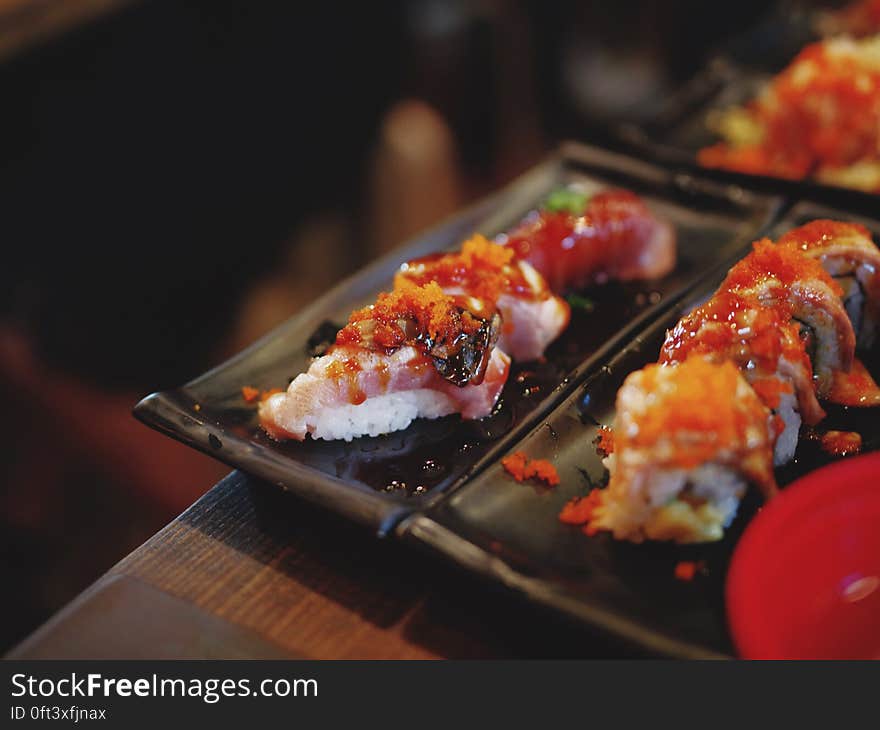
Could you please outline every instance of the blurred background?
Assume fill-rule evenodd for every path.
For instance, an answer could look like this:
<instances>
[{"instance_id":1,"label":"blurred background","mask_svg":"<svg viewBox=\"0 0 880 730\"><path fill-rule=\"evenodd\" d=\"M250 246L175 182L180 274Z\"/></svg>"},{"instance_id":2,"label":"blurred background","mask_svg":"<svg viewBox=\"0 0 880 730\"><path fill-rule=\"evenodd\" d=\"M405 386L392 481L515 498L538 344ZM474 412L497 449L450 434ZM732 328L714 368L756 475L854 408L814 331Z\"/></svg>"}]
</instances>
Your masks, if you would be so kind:
<instances>
[{"instance_id":1,"label":"blurred background","mask_svg":"<svg viewBox=\"0 0 880 730\"><path fill-rule=\"evenodd\" d=\"M416 0L374 3L301 3L249 0L0 0L0 240L4 249L0 287L0 470L1 580L7 595L0 624L0 650L10 647L213 485L227 471L223 466L143 427L129 415L135 402L151 391L180 384L244 347L364 262L522 172L566 138L608 145L608 124L641 118L704 65L722 40L752 25L767 9L765 2L709 3L698 0L589 2Z\"/></svg>"}]
</instances>

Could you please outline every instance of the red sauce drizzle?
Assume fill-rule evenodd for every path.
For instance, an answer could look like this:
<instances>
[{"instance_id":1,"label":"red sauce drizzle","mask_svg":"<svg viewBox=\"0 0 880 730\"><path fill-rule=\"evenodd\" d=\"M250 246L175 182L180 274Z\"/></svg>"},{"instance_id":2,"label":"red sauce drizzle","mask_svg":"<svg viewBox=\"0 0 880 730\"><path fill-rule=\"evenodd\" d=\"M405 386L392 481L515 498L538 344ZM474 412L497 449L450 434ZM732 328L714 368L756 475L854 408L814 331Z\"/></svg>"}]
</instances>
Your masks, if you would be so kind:
<instances>
[{"instance_id":1,"label":"red sauce drizzle","mask_svg":"<svg viewBox=\"0 0 880 730\"><path fill-rule=\"evenodd\" d=\"M819 261L805 255L794 247L776 245L768 238L754 242L752 252L736 264L729 272L721 286L721 290L748 289L773 278L787 288L799 281L818 280L828 285L836 295L842 295L842 290L839 285L825 270Z\"/></svg>"},{"instance_id":2,"label":"red sauce drizzle","mask_svg":"<svg viewBox=\"0 0 880 730\"><path fill-rule=\"evenodd\" d=\"M380 361L376 369L380 384L382 390L387 390L390 380L390 374L387 363L384 361Z\"/></svg>"},{"instance_id":3,"label":"red sauce drizzle","mask_svg":"<svg viewBox=\"0 0 880 730\"><path fill-rule=\"evenodd\" d=\"M826 219L817 219L785 233L778 241L777 245L797 248L804 251L823 247L830 242L855 237L871 238L870 232L863 225Z\"/></svg>"},{"instance_id":4,"label":"red sauce drizzle","mask_svg":"<svg viewBox=\"0 0 880 730\"><path fill-rule=\"evenodd\" d=\"M359 377L362 367L356 358L352 357L344 360L335 360L329 364L326 371L328 376L337 381L345 381L348 389L348 399L351 404L358 405L362 403L366 400L366 395L360 386Z\"/></svg>"},{"instance_id":5,"label":"red sauce drizzle","mask_svg":"<svg viewBox=\"0 0 880 730\"><path fill-rule=\"evenodd\" d=\"M742 368L751 359L761 372L771 374L776 373L780 357L784 357L791 362L800 362L811 373L811 365L802 340L798 337L797 326L791 323L791 318L783 303L776 306L766 306L744 292L732 291L721 289L705 304L680 320L674 329L669 332L660 355L660 363L681 362L692 354L716 355L730 357Z\"/></svg>"},{"instance_id":6,"label":"red sauce drizzle","mask_svg":"<svg viewBox=\"0 0 880 730\"><path fill-rule=\"evenodd\" d=\"M830 430L821 436L821 446L823 450L830 454L838 456L842 456L859 453L862 445L862 439L860 434L856 432Z\"/></svg>"},{"instance_id":7,"label":"red sauce drizzle","mask_svg":"<svg viewBox=\"0 0 880 730\"><path fill-rule=\"evenodd\" d=\"M596 442L597 452L607 455L614 453L614 434L612 428L605 426L599 426Z\"/></svg>"},{"instance_id":8,"label":"red sauce drizzle","mask_svg":"<svg viewBox=\"0 0 880 730\"><path fill-rule=\"evenodd\" d=\"M863 363L856 357L850 372L834 371L833 379L828 398L831 402L841 405L860 407L867 407L880 405L880 389Z\"/></svg>"}]
</instances>

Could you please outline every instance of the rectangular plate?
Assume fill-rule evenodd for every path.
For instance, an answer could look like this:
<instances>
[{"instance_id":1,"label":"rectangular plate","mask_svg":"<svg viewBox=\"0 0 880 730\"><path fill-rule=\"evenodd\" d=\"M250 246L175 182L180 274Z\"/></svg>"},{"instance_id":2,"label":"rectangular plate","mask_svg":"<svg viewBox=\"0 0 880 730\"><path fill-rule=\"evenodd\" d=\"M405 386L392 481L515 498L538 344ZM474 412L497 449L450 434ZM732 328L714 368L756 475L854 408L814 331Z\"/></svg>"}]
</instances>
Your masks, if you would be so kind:
<instances>
[{"instance_id":1,"label":"rectangular plate","mask_svg":"<svg viewBox=\"0 0 880 730\"><path fill-rule=\"evenodd\" d=\"M149 396L135 407L135 415L146 423L205 452L328 507L384 533L406 514L436 502L448 488L461 484L487 464L563 397L594 360L623 343L639 328L679 300L708 271L740 250L769 225L779 208L779 198L751 193L730 185L702 182L614 153L568 143L558 153L497 194L472 207L431 232L393 252L345 282L235 358L178 389ZM589 187L624 186L642 195L652 210L676 226L679 243L679 261L674 272L660 281L604 285L584 292L596 305L591 313L576 311L567 331L548 351L545 364L514 365L499 408L490 418L468 422L454 416L433 421L419 420L402 432L376 438L361 438L350 443L317 441L278 443L265 436L257 426L256 409L243 402L240 389L246 385L263 389L286 386L290 379L308 367L308 339L323 322L344 323L351 311L372 301L378 291L389 285L398 266L407 259L456 246L475 230L492 236L511 228L555 187L573 182Z\"/></svg>"},{"instance_id":2,"label":"rectangular plate","mask_svg":"<svg viewBox=\"0 0 880 730\"><path fill-rule=\"evenodd\" d=\"M552 490L514 482L497 462L424 515L414 515L399 526L400 537L432 548L464 566L524 594L527 598L568 614L589 625L656 652L677 657L729 656L733 651L724 613L724 581L732 550L758 504L753 494L748 496L722 542L685 546L657 543L634 544L612 540L607 533L588 538L578 527L561 524L557 517L565 502L608 479L594 445L599 425L612 425L616 393L628 374L656 360L666 332L683 314L713 294L722 277L711 277L682 302L652 323L592 374L520 442L510 447L536 458L550 459L558 469L562 484ZM880 449L880 420L874 410L830 407L822 427L860 431L864 440L863 451ZM773 237L814 218L836 218L865 223L880 241L880 222L857 217L812 203L799 203L773 227ZM802 438L794 463L776 471L781 486L832 460L812 443ZM706 573L689 583L674 579L674 565L681 560L706 562ZM868 364L876 377L880 372L876 357Z\"/></svg>"},{"instance_id":3,"label":"rectangular plate","mask_svg":"<svg viewBox=\"0 0 880 730\"><path fill-rule=\"evenodd\" d=\"M743 185L752 189L786 195L793 199L811 198L829 205L872 215L877 208L878 195L806 180L797 181L704 168L697 163L697 151L720 140L707 126L707 117L711 112L743 104L753 98L773 76L768 71L739 64L727 57L718 57L658 109L652 119L640 124L628 123L615 128L612 133L633 153L669 166L692 172L698 171L701 177Z\"/></svg>"}]
</instances>

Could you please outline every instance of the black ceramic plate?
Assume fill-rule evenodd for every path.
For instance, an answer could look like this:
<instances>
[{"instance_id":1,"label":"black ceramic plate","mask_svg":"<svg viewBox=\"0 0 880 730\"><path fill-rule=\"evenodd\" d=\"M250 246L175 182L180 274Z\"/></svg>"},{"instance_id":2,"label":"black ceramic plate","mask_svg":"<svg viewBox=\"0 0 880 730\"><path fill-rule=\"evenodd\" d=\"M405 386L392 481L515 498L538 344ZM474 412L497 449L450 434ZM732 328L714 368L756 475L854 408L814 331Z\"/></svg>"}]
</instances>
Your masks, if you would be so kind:
<instances>
[{"instance_id":1,"label":"black ceramic plate","mask_svg":"<svg viewBox=\"0 0 880 730\"><path fill-rule=\"evenodd\" d=\"M710 277L697 291L646 328L592 374L521 441L510 448L555 463L562 483L552 490L513 482L498 462L422 515L412 516L399 527L402 536L440 552L468 568L493 579L539 602L655 652L682 657L726 656L733 651L726 624L723 589L729 558L741 533L758 504L749 496L722 542L685 547L654 542L640 545L613 541L606 533L589 538L577 528L559 523L557 516L564 503L608 479L594 445L599 425L612 424L616 393L628 373L656 360L667 328L714 291L721 277ZM821 427L860 431L866 451L880 448L880 420L872 409L829 408L829 416ZM811 203L798 204L773 227L774 236L814 218L860 220L880 235L880 222L861 219ZM809 441L802 438L794 463L776 472L781 486L831 460ZM674 579L675 564L682 561L705 561L706 572L688 583ZM877 362L867 363L878 376Z\"/></svg>"},{"instance_id":2,"label":"black ceramic plate","mask_svg":"<svg viewBox=\"0 0 880 730\"><path fill-rule=\"evenodd\" d=\"M809 198L820 200L829 205L854 210L870 215L876 210L878 195L820 183L809 180L796 181L704 168L697 164L697 154L700 149L720 140L709 128L707 121L710 113L746 103L756 95L772 77L770 71L744 66L728 57L718 57L671 98L646 123L621 125L612 132L628 150L643 157L689 172L699 171L701 177L743 185L752 189L788 195L795 199Z\"/></svg>"},{"instance_id":3,"label":"black ceramic plate","mask_svg":"<svg viewBox=\"0 0 880 730\"><path fill-rule=\"evenodd\" d=\"M734 186L700 182L624 156L577 145L569 145L504 190L388 256L348 280L237 357L177 390L155 394L138 404L134 414L148 424L203 451L366 524L384 534L405 515L434 503L450 488L467 481L559 401L595 359L626 342L636 330L679 300L707 271L742 248L770 223L778 208L778 198L748 193ZM545 365L516 365L493 417L465 423L456 416L432 421L418 421L403 432L377 438L362 438L350 443L315 441L276 443L257 428L255 408L244 403L240 387L283 387L308 365L310 339L324 322L344 323L350 311L372 300L377 292L390 284L395 269L406 259L455 246L475 230L491 236L509 229L556 187L573 182L590 187L625 186L642 195L653 210L674 224L678 233L679 257L675 271L663 280L626 285L612 284L581 292L594 303L590 313L576 308L569 330L548 352Z\"/></svg>"}]
</instances>

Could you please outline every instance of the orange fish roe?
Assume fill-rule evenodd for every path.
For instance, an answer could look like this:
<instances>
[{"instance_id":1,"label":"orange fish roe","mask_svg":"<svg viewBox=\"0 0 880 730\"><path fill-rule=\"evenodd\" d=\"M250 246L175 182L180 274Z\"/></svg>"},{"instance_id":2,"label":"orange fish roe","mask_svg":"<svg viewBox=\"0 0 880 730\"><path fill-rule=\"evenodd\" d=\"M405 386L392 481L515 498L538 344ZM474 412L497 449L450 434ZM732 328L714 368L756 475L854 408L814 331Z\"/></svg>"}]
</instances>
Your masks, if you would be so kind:
<instances>
[{"instance_id":1,"label":"orange fish roe","mask_svg":"<svg viewBox=\"0 0 880 730\"><path fill-rule=\"evenodd\" d=\"M759 145L732 146L722 142L700 149L697 154L697 161L701 166L709 168L719 168L752 175L764 175L795 180L804 178L810 171L810 161L808 155L780 155Z\"/></svg>"},{"instance_id":2,"label":"orange fish roe","mask_svg":"<svg viewBox=\"0 0 880 730\"><path fill-rule=\"evenodd\" d=\"M411 261L404 265L395 277L395 289L413 283L421 285L434 281L444 288L455 287L461 288L467 296L480 300L485 306L493 307L501 294L510 293L522 298L548 298L551 292L544 285L535 291L519 267L513 263L515 252L511 248L490 242L483 235L475 235L464 243L460 252L431 255Z\"/></svg>"},{"instance_id":3,"label":"orange fish roe","mask_svg":"<svg viewBox=\"0 0 880 730\"><path fill-rule=\"evenodd\" d=\"M531 461L528 468L531 472L530 476L533 476L551 486L556 486L561 482L557 471L554 465L548 461L539 459Z\"/></svg>"},{"instance_id":4,"label":"orange fish roe","mask_svg":"<svg viewBox=\"0 0 880 730\"><path fill-rule=\"evenodd\" d=\"M852 237L864 237L870 240L872 235L864 225L825 219L819 219L807 223L786 233L779 239L777 246L792 247L804 251L823 246L829 242Z\"/></svg>"},{"instance_id":5,"label":"orange fish roe","mask_svg":"<svg viewBox=\"0 0 880 730\"><path fill-rule=\"evenodd\" d=\"M731 361L714 364L701 357L693 357L676 366L649 365L640 371L642 391L652 394L652 405L633 417L632 427L618 428L615 433L616 449L651 448L659 440L670 435L680 435L688 444L674 450L673 461L681 467L691 467L712 460L720 448L728 445L735 448L751 442L749 431L767 422L770 413L750 389L751 398L740 398L738 392L743 377Z\"/></svg>"},{"instance_id":6,"label":"orange fish roe","mask_svg":"<svg viewBox=\"0 0 880 730\"><path fill-rule=\"evenodd\" d=\"M680 362L692 354L732 357L742 368L752 357L756 367L765 374L776 373L780 357L785 357L790 363L799 362L811 373L812 367L797 328L783 304L768 306L747 293L723 290L716 293L708 302L681 319L668 334L660 356L660 363Z\"/></svg>"},{"instance_id":7,"label":"orange fish roe","mask_svg":"<svg viewBox=\"0 0 880 730\"><path fill-rule=\"evenodd\" d=\"M404 345L408 339L404 324L414 321L417 334L435 341L453 341L461 334L472 335L480 329L482 321L457 306L453 298L446 295L435 281L422 285L416 285L407 282L391 293L380 293L375 304L353 312L350 316L349 323L338 333L336 344L362 346L365 338L359 323L371 321L370 341L379 347L391 350Z\"/></svg>"},{"instance_id":8,"label":"orange fish roe","mask_svg":"<svg viewBox=\"0 0 880 730\"><path fill-rule=\"evenodd\" d=\"M464 265L473 268L485 267L498 269L510 263L514 256L514 252L507 247L488 241L483 235L477 234L463 243L460 256Z\"/></svg>"},{"instance_id":9,"label":"orange fish roe","mask_svg":"<svg viewBox=\"0 0 880 730\"><path fill-rule=\"evenodd\" d=\"M821 436L821 445L823 450L830 454L841 456L860 453L862 445L862 437L858 432L852 432L831 430Z\"/></svg>"},{"instance_id":10,"label":"orange fish roe","mask_svg":"<svg viewBox=\"0 0 880 730\"><path fill-rule=\"evenodd\" d=\"M759 131L757 139L741 145L722 143L701 150L697 158L703 166L725 168L753 174L767 174L790 178L803 178L822 165L837 169L864 160L876 160L880 141L880 66L876 62L876 41L868 39L857 44L844 37L807 45L801 52L743 112Z\"/></svg>"},{"instance_id":11,"label":"orange fish roe","mask_svg":"<svg viewBox=\"0 0 880 730\"><path fill-rule=\"evenodd\" d=\"M522 452L515 452L501 459L501 462L504 469L519 482L526 480L526 468L528 461L528 457Z\"/></svg>"},{"instance_id":12,"label":"orange fish roe","mask_svg":"<svg viewBox=\"0 0 880 730\"><path fill-rule=\"evenodd\" d=\"M614 451L614 434L612 429L606 426L599 426L596 442L597 451L606 455L611 455Z\"/></svg>"},{"instance_id":13,"label":"orange fish roe","mask_svg":"<svg viewBox=\"0 0 880 730\"><path fill-rule=\"evenodd\" d=\"M559 519L561 523L572 525L584 525L591 520L594 512L601 502L601 490L595 489L583 497L575 497L567 502L559 514Z\"/></svg>"},{"instance_id":14,"label":"orange fish roe","mask_svg":"<svg viewBox=\"0 0 880 730\"><path fill-rule=\"evenodd\" d=\"M501 459L502 467L519 482L534 478L544 482L550 486L556 486L561 482L558 473L553 464L546 460L537 459L533 460L522 452L516 452Z\"/></svg>"},{"instance_id":15,"label":"orange fish roe","mask_svg":"<svg viewBox=\"0 0 880 730\"><path fill-rule=\"evenodd\" d=\"M786 287L803 280L819 280L828 285L834 293L840 296L843 292L840 286L825 270L820 261L807 256L796 248L788 246L779 246L766 238L753 243L753 251L731 268L720 288L722 291L738 289L748 289L769 279L775 279Z\"/></svg>"},{"instance_id":16,"label":"orange fish roe","mask_svg":"<svg viewBox=\"0 0 880 730\"><path fill-rule=\"evenodd\" d=\"M702 568L703 566L702 562L692 561L679 561L674 568L674 574L676 579L684 581L692 581L698 570Z\"/></svg>"}]
</instances>

